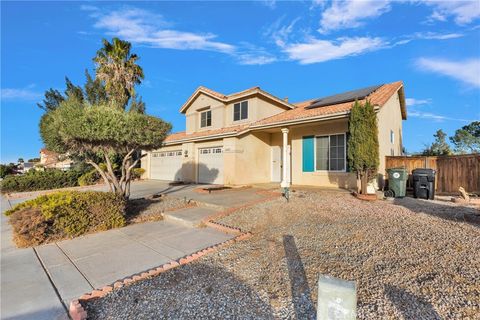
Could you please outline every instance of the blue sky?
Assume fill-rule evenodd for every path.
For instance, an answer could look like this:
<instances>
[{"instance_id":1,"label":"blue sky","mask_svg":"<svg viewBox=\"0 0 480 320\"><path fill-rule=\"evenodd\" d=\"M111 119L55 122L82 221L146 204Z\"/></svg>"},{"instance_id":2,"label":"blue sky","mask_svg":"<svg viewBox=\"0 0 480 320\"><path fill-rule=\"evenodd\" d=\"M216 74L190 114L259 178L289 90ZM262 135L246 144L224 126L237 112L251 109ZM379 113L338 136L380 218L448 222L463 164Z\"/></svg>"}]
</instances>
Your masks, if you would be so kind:
<instances>
[{"instance_id":1,"label":"blue sky","mask_svg":"<svg viewBox=\"0 0 480 320\"><path fill-rule=\"evenodd\" d=\"M377 84L403 80L408 103L408 120L404 122L404 144L408 151L418 151L433 140L432 134L441 127L451 136L456 129L480 117L480 1L429 2L425 1L288 2L272 1L240 2L1 2L1 162L37 157L42 144L38 131L38 123L43 111L36 106L48 88L64 89L64 79L67 75L74 83L84 84L84 69L93 70L92 58L100 47L102 38L110 39L115 36L131 41L145 73L145 81L138 90L147 104L147 112L171 122L175 131L184 130L184 118L177 110L200 84L226 94L256 86L294 102Z\"/></svg>"}]
</instances>

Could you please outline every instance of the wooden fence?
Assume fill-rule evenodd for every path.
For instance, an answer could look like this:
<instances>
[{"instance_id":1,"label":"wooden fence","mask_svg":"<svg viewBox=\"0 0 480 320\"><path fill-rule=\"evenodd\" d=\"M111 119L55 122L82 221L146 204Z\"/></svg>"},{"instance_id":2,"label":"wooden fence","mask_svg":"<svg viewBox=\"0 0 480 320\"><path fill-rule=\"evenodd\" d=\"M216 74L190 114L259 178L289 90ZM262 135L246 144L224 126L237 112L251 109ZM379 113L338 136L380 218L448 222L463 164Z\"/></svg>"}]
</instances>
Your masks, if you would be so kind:
<instances>
[{"instance_id":1,"label":"wooden fence","mask_svg":"<svg viewBox=\"0 0 480 320\"><path fill-rule=\"evenodd\" d=\"M386 169L402 167L406 168L409 174L409 182L407 186L411 186L411 174L413 169L422 168L430 168L436 170L436 178L435 187L437 192L442 193L457 193L460 186L464 187L469 192L480 193L480 154L472 154L470 155L442 156L386 156Z\"/></svg>"}]
</instances>

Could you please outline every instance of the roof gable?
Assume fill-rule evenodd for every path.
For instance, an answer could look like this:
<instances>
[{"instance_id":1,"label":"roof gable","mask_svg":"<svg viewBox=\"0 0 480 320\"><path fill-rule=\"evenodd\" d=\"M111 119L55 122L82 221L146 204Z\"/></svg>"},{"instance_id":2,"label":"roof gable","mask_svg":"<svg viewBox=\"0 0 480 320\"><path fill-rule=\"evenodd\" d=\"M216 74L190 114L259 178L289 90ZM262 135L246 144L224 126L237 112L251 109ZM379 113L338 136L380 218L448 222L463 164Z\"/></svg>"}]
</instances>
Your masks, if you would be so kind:
<instances>
[{"instance_id":1,"label":"roof gable","mask_svg":"<svg viewBox=\"0 0 480 320\"><path fill-rule=\"evenodd\" d=\"M224 103L228 103L235 100L247 97L253 95L259 95L264 97L268 100L272 101L282 106L287 109L294 109L295 106L282 99L279 98L263 90L258 87L253 87L239 92L233 93L229 95L225 95L215 91L202 86L199 86L196 90L189 98L185 103L180 109L181 114L186 112L186 111L199 95L204 94Z\"/></svg>"}]
</instances>

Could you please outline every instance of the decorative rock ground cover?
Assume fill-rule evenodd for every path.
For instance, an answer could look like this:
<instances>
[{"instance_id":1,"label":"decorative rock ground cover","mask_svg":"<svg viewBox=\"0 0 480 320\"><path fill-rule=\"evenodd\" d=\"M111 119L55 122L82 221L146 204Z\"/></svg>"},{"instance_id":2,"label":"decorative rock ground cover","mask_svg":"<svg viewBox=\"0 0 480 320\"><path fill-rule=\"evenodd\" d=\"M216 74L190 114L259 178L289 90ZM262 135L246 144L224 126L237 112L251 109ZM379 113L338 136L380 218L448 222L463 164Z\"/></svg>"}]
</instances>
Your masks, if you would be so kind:
<instances>
[{"instance_id":1,"label":"decorative rock ground cover","mask_svg":"<svg viewBox=\"0 0 480 320\"><path fill-rule=\"evenodd\" d=\"M157 221L163 219L163 212L170 211L197 205L195 203L184 199L166 196L161 196L161 197L133 199L129 203L127 209L127 219L129 223L137 223L149 221Z\"/></svg>"},{"instance_id":2,"label":"decorative rock ground cover","mask_svg":"<svg viewBox=\"0 0 480 320\"><path fill-rule=\"evenodd\" d=\"M217 222L253 232L252 238L232 244L191 263L168 271L157 276L114 291L103 298L83 302L90 319L214 318L269 319L314 319L317 294L317 280L320 273L358 282L358 319L480 319L480 256L478 251L480 240L480 225L463 221L463 216L479 213L477 208L405 198L401 200L369 202L358 200L345 192L293 192L289 204L280 199L239 210Z\"/></svg>"}]
</instances>

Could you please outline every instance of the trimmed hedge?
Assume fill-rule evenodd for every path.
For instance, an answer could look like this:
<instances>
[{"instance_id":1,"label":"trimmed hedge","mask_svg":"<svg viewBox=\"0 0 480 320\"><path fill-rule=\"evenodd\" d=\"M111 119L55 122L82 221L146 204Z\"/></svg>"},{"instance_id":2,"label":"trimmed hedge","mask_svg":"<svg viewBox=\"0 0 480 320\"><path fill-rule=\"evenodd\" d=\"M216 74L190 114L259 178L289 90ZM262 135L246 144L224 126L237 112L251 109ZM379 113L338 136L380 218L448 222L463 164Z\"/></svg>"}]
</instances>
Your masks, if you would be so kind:
<instances>
[{"instance_id":1,"label":"trimmed hedge","mask_svg":"<svg viewBox=\"0 0 480 320\"><path fill-rule=\"evenodd\" d=\"M145 169L141 168L135 168L133 169L132 170L132 179L135 180L140 179L143 174L145 173Z\"/></svg>"},{"instance_id":2,"label":"trimmed hedge","mask_svg":"<svg viewBox=\"0 0 480 320\"><path fill-rule=\"evenodd\" d=\"M63 191L39 197L19 204L5 212L13 228L14 241L18 247L25 247L38 245L62 239L75 237L85 234L124 226L126 222L124 217L126 201L113 193L89 191L85 192L73 191Z\"/></svg>"},{"instance_id":3,"label":"trimmed hedge","mask_svg":"<svg viewBox=\"0 0 480 320\"><path fill-rule=\"evenodd\" d=\"M92 185L98 182L100 179L101 178L99 173L98 173L96 169L94 169L92 170L87 172L82 175L78 178L78 184L79 186L83 186Z\"/></svg>"},{"instance_id":4,"label":"trimmed hedge","mask_svg":"<svg viewBox=\"0 0 480 320\"><path fill-rule=\"evenodd\" d=\"M32 170L23 175L7 176L0 184L2 192L15 192L32 191L52 189L78 186L78 179L84 172L75 170L63 171L55 169L51 169L43 171L38 171Z\"/></svg>"}]
</instances>

